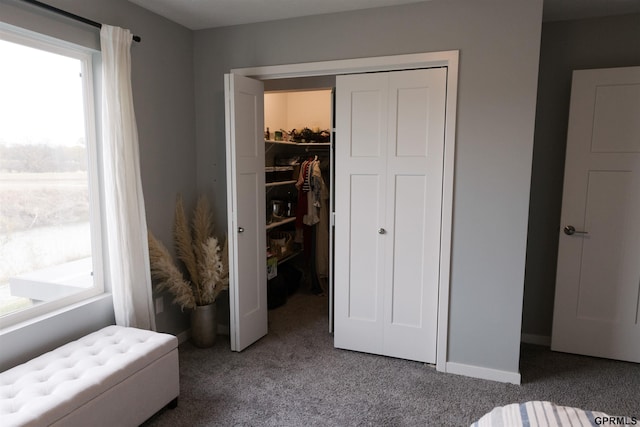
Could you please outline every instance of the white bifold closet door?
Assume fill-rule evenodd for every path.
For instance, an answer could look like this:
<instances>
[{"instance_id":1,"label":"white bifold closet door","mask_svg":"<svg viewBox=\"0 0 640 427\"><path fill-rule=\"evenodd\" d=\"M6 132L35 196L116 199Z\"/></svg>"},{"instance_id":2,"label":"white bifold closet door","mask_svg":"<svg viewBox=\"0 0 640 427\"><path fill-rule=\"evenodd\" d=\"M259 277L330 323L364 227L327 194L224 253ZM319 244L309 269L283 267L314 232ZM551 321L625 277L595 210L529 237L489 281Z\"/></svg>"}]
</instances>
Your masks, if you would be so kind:
<instances>
[{"instance_id":1,"label":"white bifold closet door","mask_svg":"<svg viewBox=\"0 0 640 427\"><path fill-rule=\"evenodd\" d=\"M447 68L430 69L338 76L336 85L335 212L335 320L334 347L431 363L436 362L436 351L441 228L445 104Z\"/></svg>"},{"instance_id":2,"label":"white bifold closet door","mask_svg":"<svg viewBox=\"0 0 640 427\"><path fill-rule=\"evenodd\" d=\"M265 195L264 136L263 132L264 110L264 91L263 82L233 74L226 74L225 80L226 129L227 133L227 186L229 262L230 328L231 349L239 352L267 334L268 318L266 288L267 281L266 274Z\"/></svg>"}]
</instances>

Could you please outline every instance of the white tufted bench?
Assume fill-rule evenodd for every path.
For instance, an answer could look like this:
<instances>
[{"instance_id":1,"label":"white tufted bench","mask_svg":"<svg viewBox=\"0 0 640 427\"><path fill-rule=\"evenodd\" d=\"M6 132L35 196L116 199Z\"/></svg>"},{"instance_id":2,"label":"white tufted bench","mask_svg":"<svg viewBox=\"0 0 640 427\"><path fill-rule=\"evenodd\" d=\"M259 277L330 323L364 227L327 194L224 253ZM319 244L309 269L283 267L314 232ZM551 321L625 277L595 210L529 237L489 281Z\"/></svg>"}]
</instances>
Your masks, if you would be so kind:
<instances>
[{"instance_id":1,"label":"white tufted bench","mask_svg":"<svg viewBox=\"0 0 640 427\"><path fill-rule=\"evenodd\" d=\"M14 426L137 426L169 403L176 404L179 390L178 355L176 336L132 328L109 326L6 371L0 374L0 423L3 427Z\"/></svg>"}]
</instances>

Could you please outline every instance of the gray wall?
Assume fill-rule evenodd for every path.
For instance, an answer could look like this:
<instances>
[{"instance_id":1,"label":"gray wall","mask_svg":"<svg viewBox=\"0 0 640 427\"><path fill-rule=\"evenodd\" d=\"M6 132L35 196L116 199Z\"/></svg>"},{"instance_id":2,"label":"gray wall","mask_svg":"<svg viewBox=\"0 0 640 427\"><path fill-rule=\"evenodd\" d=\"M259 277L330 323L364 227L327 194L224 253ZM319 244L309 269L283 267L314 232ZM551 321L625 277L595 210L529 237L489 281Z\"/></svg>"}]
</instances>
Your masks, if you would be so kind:
<instances>
[{"instance_id":1,"label":"gray wall","mask_svg":"<svg viewBox=\"0 0 640 427\"><path fill-rule=\"evenodd\" d=\"M198 189L213 195L217 203L216 220L221 228L226 222L225 146L223 86L223 74L233 68L457 49L461 51L456 146L449 349L448 361L518 373L528 209L542 7L542 1L514 2L510 0L475 1L471 0L435 0L418 4L199 31L195 32L196 122Z\"/></svg>"},{"instance_id":2,"label":"gray wall","mask_svg":"<svg viewBox=\"0 0 640 427\"><path fill-rule=\"evenodd\" d=\"M142 43L134 43L132 50L132 75L133 91L139 134L142 181L149 228L170 247L175 195L183 192L187 206L192 206L196 200L195 147L195 119L193 69L193 32L123 0L46 0L50 4L96 21L128 28L142 37ZM100 299L89 306L66 313L16 331L3 331L0 360L0 370L85 333L113 322L113 313L108 300ZM88 46L96 46L100 43L98 30L11 0L3 0L0 4L0 20ZM158 330L179 334L188 328L188 320L178 308L170 303L170 296L165 296L165 312L157 316Z\"/></svg>"},{"instance_id":3,"label":"gray wall","mask_svg":"<svg viewBox=\"0 0 640 427\"><path fill-rule=\"evenodd\" d=\"M143 184L149 228L170 246L174 196L183 192L188 206L195 202L196 163L198 189L214 196L218 232L224 230L226 219L222 74L231 68L453 49L461 49L452 275L450 361L517 372L518 298L522 291L522 263L531 132L540 5L536 1L521 10L503 0L481 6L462 0L430 3L195 32L195 70L192 64L192 32L122 0L47 0L51 4L99 21L130 28L144 40L133 48L133 84L140 137ZM640 15L548 23L543 25L530 204L522 333L550 336L571 69L640 65ZM96 30L19 4L13 0L0 2L0 19L90 46L99 44ZM61 324L51 322L49 327L30 329L26 335L4 335L2 343L17 343L19 350L9 355L4 351L0 364L33 352L113 321L102 300L96 304L97 319L61 334ZM188 321L166 296L164 313L157 317L159 329L177 334L188 328ZM194 104L194 71L197 91ZM65 323L77 324L78 316Z\"/></svg>"},{"instance_id":4,"label":"gray wall","mask_svg":"<svg viewBox=\"0 0 640 427\"><path fill-rule=\"evenodd\" d=\"M602 68L640 65L640 14L586 20L544 23L542 33L538 98L536 118L531 186L529 229L527 251L522 333L547 337L551 335L561 204L567 129L572 70L577 69Z\"/></svg>"}]
</instances>

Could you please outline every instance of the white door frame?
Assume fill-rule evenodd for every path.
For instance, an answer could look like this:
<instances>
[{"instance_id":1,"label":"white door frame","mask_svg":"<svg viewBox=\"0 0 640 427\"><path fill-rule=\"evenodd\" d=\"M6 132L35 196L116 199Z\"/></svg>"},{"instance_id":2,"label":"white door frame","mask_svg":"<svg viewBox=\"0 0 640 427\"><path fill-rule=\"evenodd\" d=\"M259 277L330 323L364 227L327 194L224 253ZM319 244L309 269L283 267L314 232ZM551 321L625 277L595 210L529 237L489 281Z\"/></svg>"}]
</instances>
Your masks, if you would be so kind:
<instances>
[{"instance_id":1,"label":"white door frame","mask_svg":"<svg viewBox=\"0 0 640 427\"><path fill-rule=\"evenodd\" d=\"M432 52L402 55L361 58L269 66L232 69L231 73L262 80L332 75L442 67L447 67L447 91L445 111L444 166L443 177L442 210L438 310L438 320L436 370L446 372L448 333L451 251L455 154L455 136L459 57L459 50L452 51Z\"/></svg>"}]
</instances>

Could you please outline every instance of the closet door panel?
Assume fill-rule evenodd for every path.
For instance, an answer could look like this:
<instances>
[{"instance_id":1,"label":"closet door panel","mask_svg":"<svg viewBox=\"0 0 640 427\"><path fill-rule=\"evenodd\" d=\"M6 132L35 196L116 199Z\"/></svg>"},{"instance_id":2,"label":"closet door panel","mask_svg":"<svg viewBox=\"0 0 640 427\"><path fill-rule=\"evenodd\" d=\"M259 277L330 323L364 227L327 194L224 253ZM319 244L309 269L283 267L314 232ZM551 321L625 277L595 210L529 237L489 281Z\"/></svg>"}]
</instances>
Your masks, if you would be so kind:
<instances>
[{"instance_id":1,"label":"closet door panel","mask_svg":"<svg viewBox=\"0 0 640 427\"><path fill-rule=\"evenodd\" d=\"M392 266L389 270L385 281L384 304L385 313L383 355L435 364L437 305L438 254L433 255L432 248L439 244L439 239L431 240L428 192L429 183L426 175L409 175L403 174L395 176L393 213L394 219L391 245L393 256L388 260Z\"/></svg>"},{"instance_id":2,"label":"closet door panel","mask_svg":"<svg viewBox=\"0 0 640 427\"><path fill-rule=\"evenodd\" d=\"M356 321L379 322L382 314L378 308L380 299L381 282L384 278L379 275L375 262L381 250L380 242L376 234L370 231L375 230L379 222L378 207L380 201L377 196L380 192L380 178L375 175L356 175L351 177L351 193L350 232L348 261L349 265L348 308L348 318Z\"/></svg>"},{"instance_id":3,"label":"closet door panel","mask_svg":"<svg viewBox=\"0 0 640 427\"><path fill-rule=\"evenodd\" d=\"M242 254L243 260L262 260L265 251L260 251L256 242L262 242L263 226L260 221L265 215L258 217L256 213L264 210L264 180L256 173L242 173L237 175L238 188L242 189L242 193L238 194L239 204L244 207L238 211L237 220L241 224L245 231L237 234L237 241L238 253ZM239 277L242 281L243 290L242 297L238 301L239 312L243 313L243 317L250 317L261 311L265 284L262 269L264 262L244 262Z\"/></svg>"},{"instance_id":4,"label":"closet door panel","mask_svg":"<svg viewBox=\"0 0 640 427\"><path fill-rule=\"evenodd\" d=\"M428 69L337 77L336 206L336 315L335 344L339 347L430 363L435 363L436 347L442 195L446 69ZM355 299L345 306L341 300L350 297ZM351 317L356 306L359 317ZM375 316L368 310L375 306ZM379 185L372 185L374 176ZM352 261L357 257L361 257L357 264Z\"/></svg>"},{"instance_id":5,"label":"closet door panel","mask_svg":"<svg viewBox=\"0 0 640 427\"><path fill-rule=\"evenodd\" d=\"M393 239L393 268L391 272L390 289L390 299L391 311L389 317L390 324L395 326L417 328L422 326L423 291L424 275L422 264L424 257L425 243L425 176L396 176L395 193Z\"/></svg>"},{"instance_id":6,"label":"closet door panel","mask_svg":"<svg viewBox=\"0 0 640 427\"><path fill-rule=\"evenodd\" d=\"M240 351L267 334L266 264L265 259L266 238L264 230L266 213L264 201L265 193L263 117L263 82L228 73L225 77L226 129L227 133L227 195L228 217L230 324L231 350Z\"/></svg>"},{"instance_id":7,"label":"closet door panel","mask_svg":"<svg viewBox=\"0 0 640 427\"><path fill-rule=\"evenodd\" d=\"M431 363L435 363L436 351L438 285L439 274L444 132L444 113L446 69L428 69L389 73L389 105L388 118L389 124L387 162L388 201L387 216L393 219L393 239L386 250L394 255L388 261L394 266L387 271L385 294L384 355Z\"/></svg>"},{"instance_id":8,"label":"closet door panel","mask_svg":"<svg viewBox=\"0 0 640 427\"><path fill-rule=\"evenodd\" d=\"M336 181L335 208L336 212L335 245L335 320L334 343L335 347L380 354L382 349L382 331L383 313L382 298L384 274L384 235L379 234L379 229L386 227L384 213L386 185L385 170L387 119L386 111L387 95L386 86L381 86L387 77L375 74L364 76L341 76L337 79L336 104L336 132L340 141L336 145Z\"/></svg>"},{"instance_id":9,"label":"closet door panel","mask_svg":"<svg viewBox=\"0 0 640 427\"><path fill-rule=\"evenodd\" d=\"M379 157L383 155L382 148L382 137L384 136L381 132L384 125L384 110L381 106L386 97L384 92L378 89L374 90L363 88L352 92L351 97L351 116L350 137L351 157Z\"/></svg>"},{"instance_id":10,"label":"closet door panel","mask_svg":"<svg viewBox=\"0 0 640 427\"><path fill-rule=\"evenodd\" d=\"M429 117L429 98L430 92L428 87L418 86L420 87L406 87L396 88L395 95L395 100L397 107L395 145L396 151L394 156L401 157L420 157L425 158L427 155L429 121L424 119Z\"/></svg>"},{"instance_id":11,"label":"closet door panel","mask_svg":"<svg viewBox=\"0 0 640 427\"><path fill-rule=\"evenodd\" d=\"M260 161L260 154L264 152L264 149L260 149L260 144L265 144L262 142L263 136L252 126L238 126L235 132L236 141L242 141L242 143L236 143L236 158L238 162L247 162L250 169L251 165ZM260 107L260 101L255 94L241 90L236 94L235 103L235 108L247 115L247 121L252 123L258 120L258 116Z\"/></svg>"},{"instance_id":12,"label":"closet door panel","mask_svg":"<svg viewBox=\"0 0 640 427\"><path fill-rule=\"evenodd\" d=\"M440 256L440 240L444 135L444 118L446 70L442 68L424 70L414 70L389 73L389 126L387 159L388 205L387 216L393 219L393 247L386 250L393 254L389 261L394 267L387 273L385 293L384 355L430 363L435 363L438 304L438 287Z\"/></svg>"}]
</instances>

